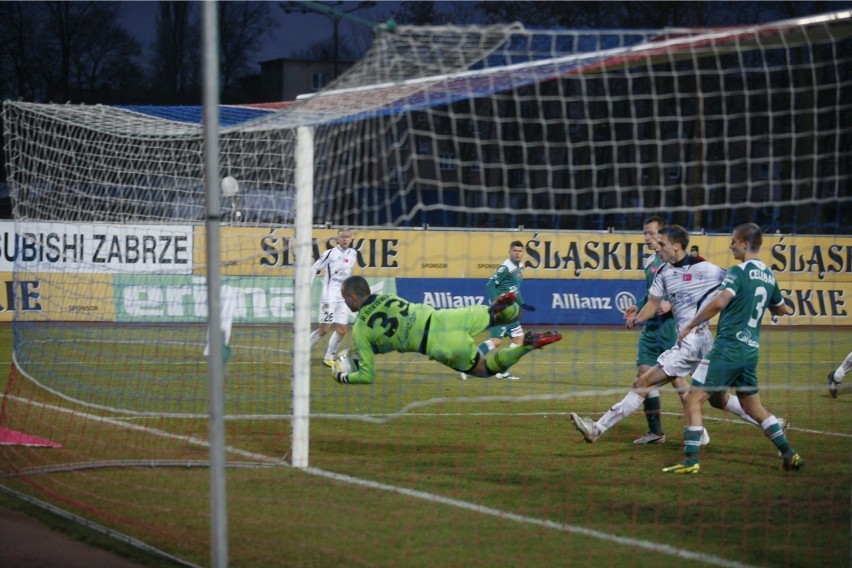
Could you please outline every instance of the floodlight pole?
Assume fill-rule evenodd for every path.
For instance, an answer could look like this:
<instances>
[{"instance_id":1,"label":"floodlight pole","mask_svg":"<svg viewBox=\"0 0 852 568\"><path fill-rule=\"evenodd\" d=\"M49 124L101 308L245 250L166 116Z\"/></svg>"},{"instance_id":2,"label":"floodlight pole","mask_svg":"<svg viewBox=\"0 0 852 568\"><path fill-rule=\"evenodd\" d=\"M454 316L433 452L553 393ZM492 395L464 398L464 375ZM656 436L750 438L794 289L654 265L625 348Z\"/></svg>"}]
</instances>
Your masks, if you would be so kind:
<instances>
[{"instance_id":1,"label":"floodlight pole","mask_svg":"<svg viewBox=\"0 0 852 568\"><path fill-rule=\"evenodd\" d=\"M218 4L216 0L204 0L202 4L202 35L204 130L204 178L206 186L207 217L205 226L206 234L209 350L208 363L208 427L210 463L211 549L211 561L213 568L226 568L228 564L228 543L225 473L224 386L225 363L223 358L224 336L221 324L220 226L221 220L221 183L219 177L219 90L218 23Z\"/></svg>"}]
</instances>

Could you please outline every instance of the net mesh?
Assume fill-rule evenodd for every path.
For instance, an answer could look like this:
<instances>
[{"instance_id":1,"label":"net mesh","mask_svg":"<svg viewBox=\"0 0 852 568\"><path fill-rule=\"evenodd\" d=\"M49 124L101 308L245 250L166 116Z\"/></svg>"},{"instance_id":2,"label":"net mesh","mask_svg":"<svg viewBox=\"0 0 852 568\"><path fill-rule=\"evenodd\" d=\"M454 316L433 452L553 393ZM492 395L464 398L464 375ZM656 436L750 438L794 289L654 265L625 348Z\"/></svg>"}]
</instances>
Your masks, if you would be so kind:
<instances>
[{"instance_id":1,"label":"net mesh","mask_svg":"<svg viewBox=\"0 0 852 568\"><path fill-rule=\"evenodd\" d=\"M609 31L533 30L521 26L401 28L379 34L369 54L326 90L284 105L221 107L220 175L236 178L239 191L223 198L222 291L228 337L226 399L230 556L240 565L460 565L658 564L686 558L716 565L837 565L848 560L850 527L848 513L850 417L827 392L826 374L842 362L850 346L848 322L852 123L852 13L842 12L807 19L736 28ZM15 221L2 225L6 317L13 320L14 367L6 382L0 428L57 442L53 449L0 444L1 488L36 497L132 536L193 565L208 562L207 416L205 191L200 107L117 107L6 102L2 111ZM662 419L669 437L668 445L647 447L632 444L647 428L641 411L594 445L583 445L567 414L601 415L625 394L636 374L637 334L622 329L622 312L644 294L642 221L652 213L688 227L702 256L728 267L730 230L742 221L756 221L766 232L765 252L794 314L777 327L765 320L759 374L763 403L793 424L787 434L811 466L794 477L781 477L774 449L754 426L708 408L705 419L712 438L698 484L715 498L701 500L689 480L659 484L659 469L681 458L682 407L673 389L662 390ZM524 300L538 309L524 314L525 329L556 328L563 341L531 354L511 369L520 381L467 378L420 355L392 353L378 357L375 385L338 385L321 362L324 339L311 351L310 460L308 471L286 467L291 449L293 338L309 329L293 329L296 128L314 127L313 259L334 246L338 227L353 228L358 267L373 288L442 309L489 302L484 285L518 239L525 252ZM312 322L319 318L319 285L312 290Z\"/></svg>"}]
</instances>

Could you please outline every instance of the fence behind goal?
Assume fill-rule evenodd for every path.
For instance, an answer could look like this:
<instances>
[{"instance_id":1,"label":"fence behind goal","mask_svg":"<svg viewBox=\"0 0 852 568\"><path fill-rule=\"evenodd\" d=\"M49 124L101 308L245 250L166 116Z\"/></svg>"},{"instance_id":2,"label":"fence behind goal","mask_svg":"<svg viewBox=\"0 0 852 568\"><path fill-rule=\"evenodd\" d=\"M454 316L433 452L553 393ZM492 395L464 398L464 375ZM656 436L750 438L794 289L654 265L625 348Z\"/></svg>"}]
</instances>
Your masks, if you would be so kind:
<instances>
[{"instance_id":1,"label":"fence behind goal","mask_svg":"<svg viewBox=\"0 0 852 568\"><path fill-rule=\"evenodd\" d=\"M531 30L513 26L405 28L379 34L366 57L325 91L278 107L222 107L221 175L238 179L239 190L223 199L222 255L223 293L231 325L226 390L230 555L240 565L412 564L653 564L685 558L716 565L838 564L848 558L851 417L842 409L848 393L829 398L826 377L850 351L848 320L852 258L850 173L852 13L842 12L808 19L729 29L583 32ZM6 383L0 426L0 462L1 488L55 506L142 542L185 564L205 564L208 553L205 195L200 109L36 104L7 101L3 108L7 164L16 220L3 226L4 317L13 323L14 366ZM760 431L713 409L705 412L710 438L701 475L659 483L660 469L681 459L682 407L670 388L662 395L666 445L633 445L647 427L640 412L593 445L584 445L567 418L569 411L597 417L623 397L635 377L636 333L621 328L623 310L644 294L642 220L655 213L689 229L700 254L725 268L734 263L727 249L731 228L744 221L756 221L767 234L763 255L776 273L793 316L765 324L759 369L762 400L774 413L790 420L789 437L808 465L793 475L776 471L780 461ZM520 381L468 378L414 353L378 356L375 385L336 385L320 360L325 339L309 354L293 354L293 327L295 217L310 214L314 228L313 258L333 245L337 227L354 228L358 267L374 288L442 308L486 302L485 283L517 239L525 248L524 299L538 308L522 320L529 329L560 329L564 340L528 356L513 369ZM310 467L290 468L293 359L300 355L310 361ZM311 212L295 209L296 128L313 129L313 201ZM320 291L313 289L312 321L316 321Z\"/></svg>"}]
</instances>

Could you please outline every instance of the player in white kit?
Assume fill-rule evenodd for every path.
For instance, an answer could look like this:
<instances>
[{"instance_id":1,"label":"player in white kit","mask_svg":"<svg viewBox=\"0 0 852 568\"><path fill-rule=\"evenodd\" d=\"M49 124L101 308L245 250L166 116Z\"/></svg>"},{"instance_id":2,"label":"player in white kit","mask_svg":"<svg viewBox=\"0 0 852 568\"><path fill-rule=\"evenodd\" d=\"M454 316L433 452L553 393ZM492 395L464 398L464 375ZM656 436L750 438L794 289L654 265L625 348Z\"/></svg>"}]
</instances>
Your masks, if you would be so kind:
<instances>
[{"instance_id":1,"label":"player in white kit","mask_svg":"<svg viewBox=\"0 0 852 568\"><path fill-rule=\"evenodd\" d=\"M324 252L311 268L311 284L318 273L322 270L323 284L319 316L319 327L312 332L310 340L311 347L333 327L335 331L329 341L323 361L326 366L332 367L334 356L342 340L346 333L351 311L346 305L341 292L341 288L343 281L350 277L357 260L357 253L351 246L353 239L353 233L347 229L338 230L336 246Z\"/></svg>"},{"instance_id":2,"label":"player in white kit","mask_svg":"<svg viewBox=\"0 0 852 568\"><path fill-rule=\"evenodd\" d=\"M660 256L666 263L657 273L648 293L648 301L641 311L626 317L627 328L632 328L654 316L663 297L668 297L678 330L691 320L702 303L715 292L725 277L726 271L701 257L688 254L689 233L680 225L670 225L660 231ZM707 321L659 356L656 365L637 378L630 393L608 411L597 421L570 412L570 420L582 434L587 443L592 443L606 431L638 409L650 390L692 373L713 345L713 337ZM710 400L712 406L736 414L752 424L758 425L741 407L737 398L724 393L716 393ZM705 430L701 445L710 442Z\"/></svg>"}]
</instances>

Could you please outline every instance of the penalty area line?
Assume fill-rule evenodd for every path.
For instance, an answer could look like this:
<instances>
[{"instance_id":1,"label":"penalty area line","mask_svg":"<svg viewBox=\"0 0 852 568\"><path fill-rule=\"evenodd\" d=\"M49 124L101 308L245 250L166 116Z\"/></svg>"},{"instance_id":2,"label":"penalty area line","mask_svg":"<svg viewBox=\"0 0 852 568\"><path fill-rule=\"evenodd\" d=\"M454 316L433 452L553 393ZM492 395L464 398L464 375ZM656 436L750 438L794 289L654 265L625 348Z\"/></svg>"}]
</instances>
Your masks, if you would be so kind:
<instances>
[{"instance_id":1,"label":"penalty area line","mask_svg":"<svg viewBox=\"0 0 852 568\"><path fill-rule=\"evenodd\" d=\"M608 542L635 547L688 560L694 560L717 566L732 568L749 568L749 565L704 553L678 548L669 545L617 535L579 526L536 518L509 512L469 502L412 489L404 488L311 467L298 469L307 473L336 481L373 489L394 493L438 504L446 505L480 514L521 523L589 537Z\"/></svg>"}]
</instances>

